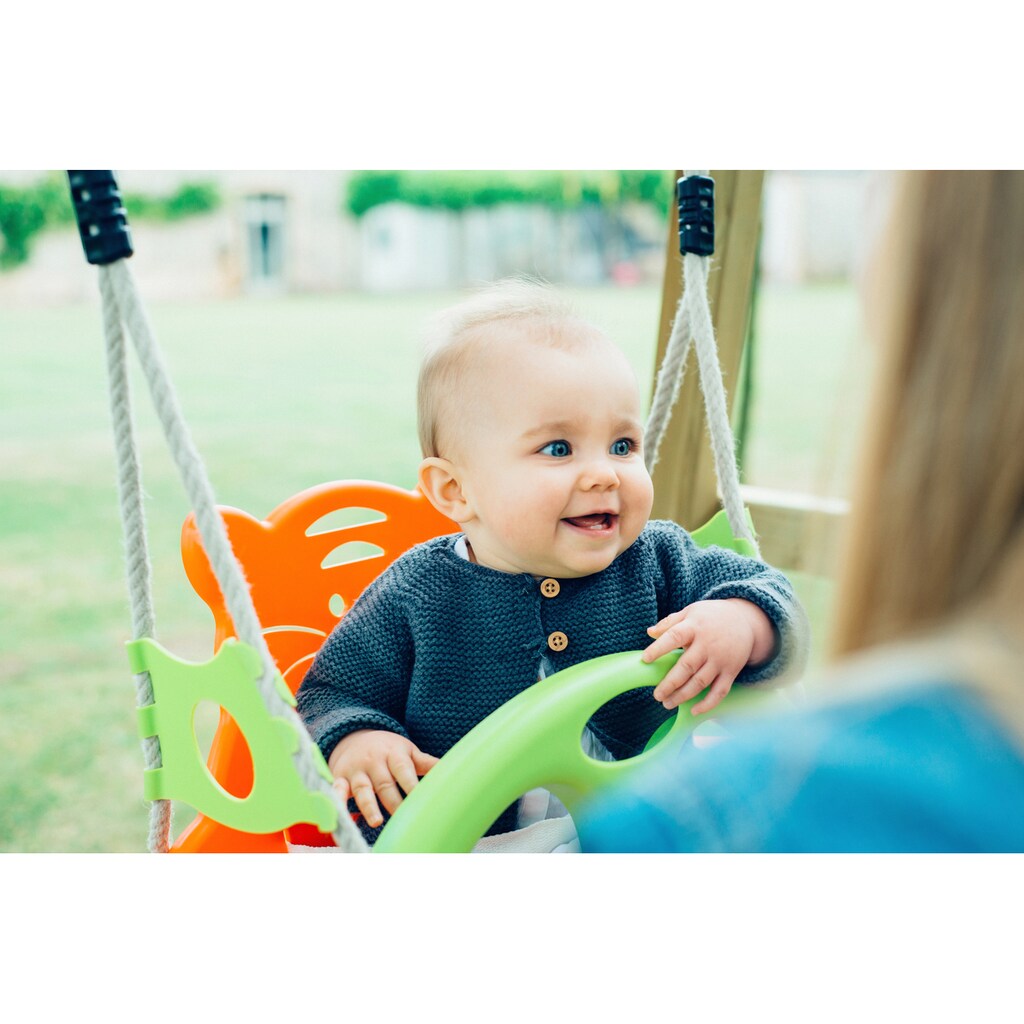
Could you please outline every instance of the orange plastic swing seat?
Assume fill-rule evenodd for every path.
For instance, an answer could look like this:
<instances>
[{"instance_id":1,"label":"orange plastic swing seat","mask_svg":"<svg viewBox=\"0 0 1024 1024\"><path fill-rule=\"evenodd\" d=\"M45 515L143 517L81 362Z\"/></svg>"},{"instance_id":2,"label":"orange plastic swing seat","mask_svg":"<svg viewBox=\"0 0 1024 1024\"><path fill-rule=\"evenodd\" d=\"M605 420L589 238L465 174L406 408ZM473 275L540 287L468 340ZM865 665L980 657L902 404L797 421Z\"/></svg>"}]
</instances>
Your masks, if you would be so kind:
<instances>
[{"instance_id":1,"label":"orange plastic swing seat","mask_svg":"<svg viewBox=\"0 0 1024 1024\"><path fill-rule=\"evenodd\" d=\"M243 568L269 650L292 693L296 692L312 660L332 628L370 582L396 558L415 544L458 530L455 523L438 513L420 492L369 481L330 482L303 491L281 504L263 521L235 508L219 508L235 554ZM231 829L200 813L171 845L172 852L287 852L288 845L331 846L334 840L311 825L298 824L281 833L251 834ZM212 776L229 793L243 799L253 788L253 764L245 738L232 718L222 708L206 764ZM235 633L191 514L183 526L181 543L184 566L192 586L212 611L215 623L215 649Z\"/></svg>"}]
</instances>

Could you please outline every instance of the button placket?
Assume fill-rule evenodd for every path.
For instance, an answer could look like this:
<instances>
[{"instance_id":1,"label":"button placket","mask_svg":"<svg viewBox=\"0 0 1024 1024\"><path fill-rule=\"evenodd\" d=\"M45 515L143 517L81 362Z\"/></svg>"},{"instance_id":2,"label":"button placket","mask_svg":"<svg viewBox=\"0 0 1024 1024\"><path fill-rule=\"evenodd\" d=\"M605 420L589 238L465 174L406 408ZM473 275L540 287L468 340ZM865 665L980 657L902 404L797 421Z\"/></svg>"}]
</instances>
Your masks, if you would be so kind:
<instances>
[{"instance_id":1,"label":"button placket","mask_svg":"<svg viewBox=\"0 0 1024 1024\"><path fill-rule=\"evenodd\" d=\"M549 650L559 654L567 648L569 641L567 634L560 630L554 630L547 635L546 642ZM562 588L558 580L553 578L546 578L540 581L538 589L543 598L552 599L558 596ZM542 615L542 619L547 616ZM542 600L541 605L545 604Z\"/></svg>"}]
</instances>

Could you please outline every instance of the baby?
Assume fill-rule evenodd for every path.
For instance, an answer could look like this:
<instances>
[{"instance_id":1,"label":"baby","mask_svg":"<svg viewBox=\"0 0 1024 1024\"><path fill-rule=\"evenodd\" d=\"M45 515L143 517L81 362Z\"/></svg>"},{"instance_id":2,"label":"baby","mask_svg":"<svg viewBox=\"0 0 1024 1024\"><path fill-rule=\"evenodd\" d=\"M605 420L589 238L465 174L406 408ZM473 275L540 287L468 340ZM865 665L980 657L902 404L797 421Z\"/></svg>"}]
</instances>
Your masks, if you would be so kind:
<instances>
[{"instance_id":1,"label":"baby","mask_svg":"<svg viewBox=\"0 0 1024 1024\"><path fill-rule=\"evenodd\" d=\"M801 610L785 577L759 561L718 548L698 549L686 531L671 522L649 521L654 489L644 461L638 385L621 350L545 286L513 280L488 289L442 315L420 371L418 405L422 459L418 484L431 503L462 530L412 548L371 584L326 640L298 691L298 707L345 797L354 799L370 841L389 814L446 751L488 714L545 675L601 655L640 649L646 662L681 647L686 651L655 689L624 693L594 714L584 744L596 757L635 756L674 707L704 692L693 714L717 707L735 681L756 682L801 667ZM515 804L499 817L488 834L510 831L521 824Z\"/></svg>"}]
</instances>

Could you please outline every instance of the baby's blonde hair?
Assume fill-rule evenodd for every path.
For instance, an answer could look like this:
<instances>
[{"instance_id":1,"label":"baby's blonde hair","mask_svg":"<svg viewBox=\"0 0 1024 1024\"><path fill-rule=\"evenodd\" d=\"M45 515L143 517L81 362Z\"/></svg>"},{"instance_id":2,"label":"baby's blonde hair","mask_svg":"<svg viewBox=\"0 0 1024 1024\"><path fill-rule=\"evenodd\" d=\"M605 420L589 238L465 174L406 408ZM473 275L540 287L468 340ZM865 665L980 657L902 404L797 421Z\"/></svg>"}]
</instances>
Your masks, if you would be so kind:
<instances>
[{"instance_id":1,"label":"baby's blonde hair","mask_svg":"<svg viewBox=\"0 0 1024 1024\"><path fill-rule=\"evenodd\" d=\"M450 455L455 432L453 426L459 397L466 398L473 358L486 344L493 327L530 328L532 341L562 348L575 347L585 340L601 336L598 330L579 315L572 303L545 282L524 278L510 278L481 289L466 300L436 315L427 325L425 354L419 372L417 395L418 431L423 457Z\"/></svg>"}]
</instances>

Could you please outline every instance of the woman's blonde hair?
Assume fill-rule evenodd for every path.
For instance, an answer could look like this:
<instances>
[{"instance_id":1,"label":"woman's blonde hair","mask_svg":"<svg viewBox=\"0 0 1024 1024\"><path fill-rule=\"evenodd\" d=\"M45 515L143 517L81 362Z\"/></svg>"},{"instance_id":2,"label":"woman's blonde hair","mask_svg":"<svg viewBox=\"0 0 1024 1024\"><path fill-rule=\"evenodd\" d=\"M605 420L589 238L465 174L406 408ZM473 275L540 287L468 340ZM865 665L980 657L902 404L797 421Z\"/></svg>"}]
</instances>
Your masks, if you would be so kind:
<instances>
[{"instance_id":1,"label":"woman's blonde hair","mask_svg":"<svg viewBox=\"0 0 1024 1024\"><path fill-rule=\"evenodd\" d=\"M419 370L417 393L418 436L424 457L448 456L458 427L455 422L461 404L472 400L472 385L468 373L474 351L487 342L488 331L502 326L529 327L533 339L556 346L570 346L598 333L594 327L582 319L568 300L544 281L518 277L505 279L481 289L460 303L436 315L428 324L425 334L425 354Z\"/></svg>"},{"instance_id":2,"label":"woman's blonde hair","mask_svg":"<svg viewBox=\"0 0 1024 1024\"><path fill-rule=\"evenodd\" d=\"M840 575L832 644L836 656L919 634L987 607L1001 617L1011 636L1024 637L1024 171L927 172L903 173L897 182L889 223L869 281L867 301L878 334L879 365Z\"/></svg>"}]
</instances>

